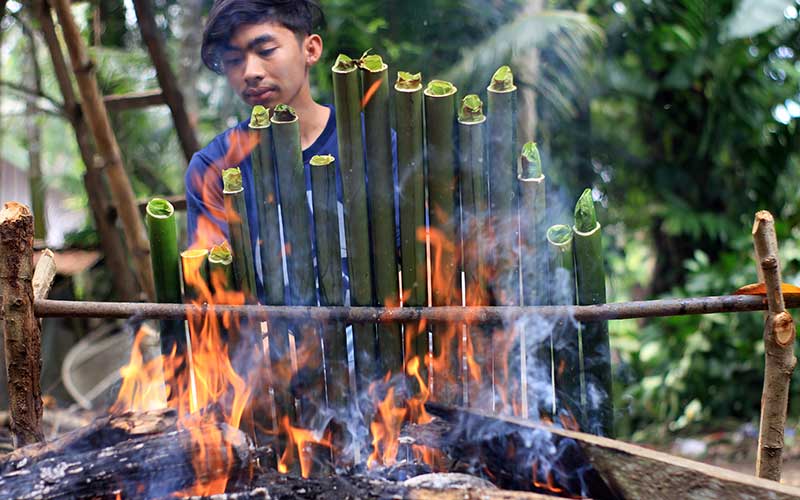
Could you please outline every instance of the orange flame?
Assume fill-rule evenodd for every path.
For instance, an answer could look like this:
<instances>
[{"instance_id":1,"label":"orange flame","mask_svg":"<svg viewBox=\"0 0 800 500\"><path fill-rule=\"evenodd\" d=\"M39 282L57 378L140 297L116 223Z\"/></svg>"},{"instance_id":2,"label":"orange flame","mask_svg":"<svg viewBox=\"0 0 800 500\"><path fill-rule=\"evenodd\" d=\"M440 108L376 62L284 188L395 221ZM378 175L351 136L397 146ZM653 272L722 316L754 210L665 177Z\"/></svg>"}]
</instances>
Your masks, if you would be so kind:
<instances>
[{"instance_id":1,"label":"orange flame","mask_svg":"<svg viewBox=\"0 0 800 500\"><path fill-rule=\"evenodd\" d=\"M380 87L383 79L378 79L368 88L364 95L362 99L361 104L362 109L366 107L372 98Z\"/></svg>"},{"instance_id":2,"label":"orange flame","mask_svg":"<svg viewBox=\"0 0 800 500\"><path fill-rule=\"evenodd\" d=\"M312 471L314 455L312 444L316 444L330 449L332 445L329 436L325 436L318 438L312 431L292 426L289 422L288 417L283 417L281 424L282 430L287 434L289 441L278 463L278 471L284 474L288 473L292 464L295 463L295 452L299 458L302 477L309 478Z\"/></svg>"}]
</instances>

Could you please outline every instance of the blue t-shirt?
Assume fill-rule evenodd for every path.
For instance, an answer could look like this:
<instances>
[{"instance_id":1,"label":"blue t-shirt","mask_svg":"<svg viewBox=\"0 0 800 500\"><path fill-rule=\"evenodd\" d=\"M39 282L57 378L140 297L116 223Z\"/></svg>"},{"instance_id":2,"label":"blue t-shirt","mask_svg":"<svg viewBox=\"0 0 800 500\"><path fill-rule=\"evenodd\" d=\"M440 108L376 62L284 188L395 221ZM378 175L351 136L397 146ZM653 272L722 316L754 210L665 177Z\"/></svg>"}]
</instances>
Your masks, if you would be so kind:
<instances>
[{"instance_id":1,"label":"blue t-shirt","mask_svg":"<svg viewBox=\"0 0 800 500\"><path fill-rule=\"evenodd\" d=\"M185 176L187 211L187 223L189 246L199 240L206 247L220 243L228 238L228 227L225 219L222 174L224 169L238 166L241 170L249 221L258 221L258 215L251 160L245 146L249 125L249 118L214 138L207 146L193 155ZM305 180L309 201L309 211L311 196L310 159L316 155L332 155L338 158L338 146L334 106L326 105L330 110L329 118L321 134L302 154L305 170ZM396 158L396 134L392 130L393 170L395 189L395 218L397 243L399 247L399 197ZM340 172L337 165L336 180L339 203L340 235L343 260L346 254L343 224L342 189ZM258 223L250 222L249 226L254 255L259 260L258 244ZM342 261L346 288L348 288L346 261ZM259 278L258 293L263 300L263 288ZM260 267L256 260L256 271L260 279Z\"/></svg>"}]
</instances>

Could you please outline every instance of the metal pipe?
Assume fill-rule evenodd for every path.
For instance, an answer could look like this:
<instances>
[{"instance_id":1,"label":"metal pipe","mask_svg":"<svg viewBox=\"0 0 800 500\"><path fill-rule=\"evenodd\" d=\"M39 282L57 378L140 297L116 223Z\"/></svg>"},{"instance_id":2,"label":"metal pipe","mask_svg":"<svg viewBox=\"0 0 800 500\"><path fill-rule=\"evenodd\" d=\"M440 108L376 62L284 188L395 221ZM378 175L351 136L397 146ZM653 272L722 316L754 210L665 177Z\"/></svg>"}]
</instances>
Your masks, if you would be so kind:
<instances>
[{"instance_id":1,"label":"metal pipe","mask_svg":"<svg viewBox=\"0 0 800 500\"><path fill-rule=\"evenodd\" d=\"M39 317L127 318L134 317L145 319L183 319L189 314L211 312L218 314L242 314L256 320L274 319L320 321L339 321L347 323L387 323L425 320L435 322L466 322L478 324L502 323L533 315L550 318L570 316L576 320L585 322L608 320L754 311L767 310L767 304L764 296L742 295L729 295L693 298L626 302L584 306L483 306L463 307L453 306L431 307L328 307L247 305L239 306L226 305L200 306L177 304L66 301L45 299L34 300L34 313ZM786 296L787 307L800 307L800 298Z\"/></svg>"}]
</instances>

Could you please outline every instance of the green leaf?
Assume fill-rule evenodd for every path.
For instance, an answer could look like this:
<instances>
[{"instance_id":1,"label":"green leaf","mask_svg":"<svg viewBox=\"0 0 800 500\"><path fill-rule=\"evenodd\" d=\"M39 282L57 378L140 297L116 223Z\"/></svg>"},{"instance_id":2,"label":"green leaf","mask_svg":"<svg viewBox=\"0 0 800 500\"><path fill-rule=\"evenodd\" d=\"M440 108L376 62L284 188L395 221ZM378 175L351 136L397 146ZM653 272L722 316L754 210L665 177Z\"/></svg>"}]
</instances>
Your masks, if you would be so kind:
<instances>
[{"instance_id":1,"label":"green leaf","mask_svg":"<svg viewBox=\"0 0 800 500\"><path fill-rule=\"evenodd\" d=\"M786 8L794 4L794 0L741 0L735 11L724 23L721 38L723 42L739 38L751 37L764 32L784 22L785 20L784 12Z\"/></svg>"}]
</instances>

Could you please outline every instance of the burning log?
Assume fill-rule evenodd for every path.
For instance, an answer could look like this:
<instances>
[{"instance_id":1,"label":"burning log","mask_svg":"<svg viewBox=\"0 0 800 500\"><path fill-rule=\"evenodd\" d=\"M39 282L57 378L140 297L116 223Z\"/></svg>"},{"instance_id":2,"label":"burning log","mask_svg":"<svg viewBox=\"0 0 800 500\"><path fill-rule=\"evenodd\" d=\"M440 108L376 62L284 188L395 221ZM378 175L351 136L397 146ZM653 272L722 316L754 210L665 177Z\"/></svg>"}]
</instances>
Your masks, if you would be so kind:
<instances>
[{"instance_id":1,"label":"burning log","mask_svg":"<svg viewBox=\"0 0 800 500\"><path fill-rule=\"evenodd\" d=\"M375 292L375 306L399 305L399 288L397 262L394 186L392 167L392 142L390 120L388 68L380 55L371 54L362 56L360 64L364 93L362 100L366 146L367 176L368 180L367 193L370 221L370 234ZM380 374L390 372L397 374L403 372L403 348L400 324L389 324L377 326Z\"/></svg>"},{"instance_id":2,"label":"burning log","mask_svg":"<svg viewBox=\"0 0 800 500\"><path fill-rule=\"evenodd\" d=\"M763 273L769 309L764 330L765 354L766 358L758 449L756 467L758 476L779 482L781 475L784 433L791 377L797 362L794 355L795 327L792 317L786 310L782 289L781 271L778 256L778 248L773 217L768 211L760 211L756 215L752 232L759 266Z\"/></svg>"},{"instance_id":3,"label":"burning log","mask_svg":"<svg viewBox=\"0 0 800 500\"><path fill-rule=\"evenodd\" d=\"M586 393L584 411L589 432L613 437L613 418L611 365L608 326L606 321L581 323L582 362ZM603 260L601 226L597 219L591 189L586 189L576 204L573 243L575 258L575 272L577 288L577 304L582 305L592 305L606 303L604 259ZM600 395L598 401L592 401L588 394L590 384L595 385Z\"/></svg>"},{"instance_id":4,"label":"burning log","mask_svg":"<svg viewBox=\"0 0 800 500\"><path fill-rule=\"evenodd\" d=\"M401 248L402 286L404 298L404 305L418 307L427 306L427 293L426 244L424 234L418 234L426 227L425 206L425 181L423 159L424 146L423 131L423 97L422 74L398 71L395 87L398 176L400 188L400 226ZM406 322L404 326L407 359L417 356L422 362L419 369L423 380L427 380L427 369L425 363L429 350L428 334L420 322Z\"/></svg>"},{"instance_id":5,"label":"burning log","mask_svg":"<svg viewBox=\"0 0 800 500\"><path fill-rule=\"evenodd\" d=\"M239 431L224 424L200 422L188 427L176 426L176 413L166 410L157 412L123 414L99 419L89 426L67 434L50 443L32 445L9 454L0 460L0 491L9 498L42 500L60 498L98 498L102 499L167 497L174 493L215 485L223 490L228 480L245 482L250 479L256 458L255 452L247 438ZM213 436L218 439L205 439Z\"/></svg>"},{"instance_id":6,"label":"burning log","mask_svg":"<svg viewBox=\"0 0 800 500\"><path fill-rule=\"evenodd\" d=\"M571 460L574 465L583 467L583 486L593 498L621 498L657 500L671 500L677 498L769 498L783 500L800 500L800 489L659 452L611 439L558 428L513 417L491 416L473 410L459 409L428 403L426 406L429 412L441 418L435 429L427 429L423 426L408 430L419 436L418 442L430 445L448 447L452 450L464 450L490 457L496 456L497 443L515 442L532 451L531 443L540 443L544 439L558 449L571 450L568 455L562 454L558 458ZM514 477L513 462L507 459L492 463L487 457L485 464L495 466L497 472ZM558 480L561 475L555 474L554 480Z\"/></svg>"},{"instance_id":7,"label":"burning log","mask_svg":"<svg viewBox=\"0 0 800 500\"><path fill-rule=\"evenodd\" d=\"M436 307L456 305L461 302L459 271L458 216L457 204L458 183L456 175L457 163L453 144L455 117L456 88L451 82L432 80L424 90L425 102L424 108L428 169L429 212L431 239L431 269L432 305ZM454 324L433 324L433 353L438 371L434 370L434 399L453 404L462 400L460 350L461 327Z\"/></svg>"},{"instance_id":8,"label":"burning log","mask_svg":"<svg viewBox=\"0 0 800 500\"><path fill-rule=\"evenodd\" d=\"M373 291L365 174L364 143L362 138L361 95L357 61L340 53L332 69L340 171L342 178L343 199L348 269L350 282L351 304L355 306L369 306L373 304ZM359 392L365 390L376 376L374 365L376 350L375 325L369 324L353 325L356 379Z\"/></svg>"},{"instance_id":9,"label":"burning log","mask_svg":"<svg viewBox=\"0 0 800 500\"><path fill-rule=\"evenodd\" d=\"M34 293L32 281L34 275L33 256L34 221L30 210L24 205L8 201L0 213L0 314L4 335L5 358L11 418L11 428L14 445L18 447L43 440L41 424L42 414L42 405L40 379L41 373L41 332L39 323L34 315Z\"/></svg>"}]
</instances>

